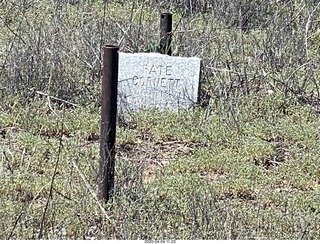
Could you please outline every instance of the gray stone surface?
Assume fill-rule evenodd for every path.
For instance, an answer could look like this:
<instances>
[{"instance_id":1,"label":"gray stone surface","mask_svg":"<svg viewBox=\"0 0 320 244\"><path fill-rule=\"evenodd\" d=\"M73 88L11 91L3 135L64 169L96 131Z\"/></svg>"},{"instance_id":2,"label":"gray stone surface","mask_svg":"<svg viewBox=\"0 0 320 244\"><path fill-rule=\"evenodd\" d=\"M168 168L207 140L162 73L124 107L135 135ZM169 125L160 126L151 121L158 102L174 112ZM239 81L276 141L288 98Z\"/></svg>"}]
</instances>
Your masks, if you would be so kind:
<instances>
[{"instance_id":1,"label":"gray stone surface","mask_svg":"<svg viewBox=\"0 0 320 244\"><path fill-rule=\"evenodd\" d=\"M182 57L173 57L156 53L140 53L132 54L119 52L119 59L118 109L125 112L125 110L135 111L141 109L156 108L176 111L181 108L187 108L194 103L197 102L198 96L199 81L200 75L200 67L201 59L194 57L190 58Z\"/></svg>"}]
</instances>

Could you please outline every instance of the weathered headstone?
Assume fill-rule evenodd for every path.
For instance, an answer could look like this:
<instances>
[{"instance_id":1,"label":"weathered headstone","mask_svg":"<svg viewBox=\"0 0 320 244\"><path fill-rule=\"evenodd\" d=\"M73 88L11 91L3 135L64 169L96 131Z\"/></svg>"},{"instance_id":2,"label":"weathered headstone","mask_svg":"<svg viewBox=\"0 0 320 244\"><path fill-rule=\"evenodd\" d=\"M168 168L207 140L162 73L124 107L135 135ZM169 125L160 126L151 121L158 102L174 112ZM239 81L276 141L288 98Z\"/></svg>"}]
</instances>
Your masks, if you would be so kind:
<instances>
[{"instance_id":1,"label":"weathered headstone","mask_svg":"<svg viewBox=\"0 0 320 244\"><path fill-rule=\"evenodd\" d=\"M152 108L167 109L176 111L180 108L188 108L198 100L198 93L200 74L200 67L201 59L194 57L190 58L182 57L173 57L166 55L155 53L138 53L134 54L124 53L119 53L119 64L118 101L120 110L135 110Z\"/></svg>"}]
</instances>

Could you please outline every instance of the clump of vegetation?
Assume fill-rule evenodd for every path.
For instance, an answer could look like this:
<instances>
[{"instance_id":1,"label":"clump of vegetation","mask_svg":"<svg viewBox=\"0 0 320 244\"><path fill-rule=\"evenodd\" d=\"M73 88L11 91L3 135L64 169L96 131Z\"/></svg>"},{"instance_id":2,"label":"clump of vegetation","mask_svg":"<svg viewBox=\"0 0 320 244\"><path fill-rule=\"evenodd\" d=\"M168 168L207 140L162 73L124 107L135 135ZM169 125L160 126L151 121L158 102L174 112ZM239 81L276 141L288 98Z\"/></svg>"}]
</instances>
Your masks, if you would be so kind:
<instances>
[{"instance_id":1,"label":"clump of vegetation","mask_svg":"<svg viewBox=\"0 0 320 244\"><path fill-rule=\"evenodd\" d=\"M320 238L319 225L319 113L320 109L319 78L320 4L313 1L273 1L266 3L262 1L152 1L85 1L27 1L10 0L0 2L0 78L0 221L0 239L316 239ZM188 111L173 112L152 110L133 114L130 121L120 121L117 131L116 182L112 201L105 205L96 200L99 149L101 57L101 49L106 44L117 44L123 52L143 52L159 41L159 16L161 12L173 12L173 56L197 56L202 58L201 101Z\"/></svg>"}]
</instances>

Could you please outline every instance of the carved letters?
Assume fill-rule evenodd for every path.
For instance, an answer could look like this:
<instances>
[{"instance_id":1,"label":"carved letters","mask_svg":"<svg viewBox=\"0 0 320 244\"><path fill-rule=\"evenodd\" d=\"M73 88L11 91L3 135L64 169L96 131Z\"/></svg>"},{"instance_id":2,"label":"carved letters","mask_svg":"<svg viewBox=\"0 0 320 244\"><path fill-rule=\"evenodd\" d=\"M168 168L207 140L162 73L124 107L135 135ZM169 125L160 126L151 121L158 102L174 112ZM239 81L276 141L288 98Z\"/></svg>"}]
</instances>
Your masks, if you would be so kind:
<instances>
[{"instance_id":1,"label":"carved letters","mask_svg":"<svg viewBox=\"0 0 320 244\"><path fill-rule=\"evenodd\" d=\"M176 110L180 107L186 108L197 101L197 94L199 82L200 64L200 59L196 58L171 57L166 55L145 53L132 54L120 53L119 58L119 85L118 89L120 95L119 104L122 109L156 108Z\"/></svg>"}]
</instances>

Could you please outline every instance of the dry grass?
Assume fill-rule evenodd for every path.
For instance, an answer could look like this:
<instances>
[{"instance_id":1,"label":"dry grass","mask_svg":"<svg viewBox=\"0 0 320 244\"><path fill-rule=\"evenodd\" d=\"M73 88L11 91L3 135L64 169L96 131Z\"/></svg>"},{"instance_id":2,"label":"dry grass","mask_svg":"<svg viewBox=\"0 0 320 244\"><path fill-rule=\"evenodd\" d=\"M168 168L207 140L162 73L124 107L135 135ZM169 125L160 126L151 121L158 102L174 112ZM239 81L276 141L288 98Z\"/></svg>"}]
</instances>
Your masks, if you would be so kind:
<instances>
[{"instance_id":1,"label":"dry grass","mask_svg":"<svg viewBox=\"0 0 320 244\"><path fill-rule=\"evenodd\" d=\"M319 96L319 4L312 1L272 1L267 4L262 1L190 1L191 5L181 1L81 1L73 4L62 1L29 1L9 0L0 2L0 84L0 181L0 239L242 239L319 239L319 189ZM99 132L101 61L101 47L107 43L119 44L122 52L146 52L159 43L159 13L171 11L174 19L173 48L175 56L197 56L202 58L201 103L186 111L173 112L147 111L135 114L130 120L120 113L118 122L115 190L113 199L109 204L101 205L96 199L99 146Z\"/></svg>"}]
</instances>

